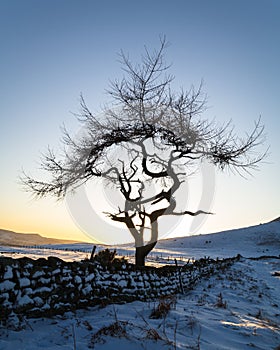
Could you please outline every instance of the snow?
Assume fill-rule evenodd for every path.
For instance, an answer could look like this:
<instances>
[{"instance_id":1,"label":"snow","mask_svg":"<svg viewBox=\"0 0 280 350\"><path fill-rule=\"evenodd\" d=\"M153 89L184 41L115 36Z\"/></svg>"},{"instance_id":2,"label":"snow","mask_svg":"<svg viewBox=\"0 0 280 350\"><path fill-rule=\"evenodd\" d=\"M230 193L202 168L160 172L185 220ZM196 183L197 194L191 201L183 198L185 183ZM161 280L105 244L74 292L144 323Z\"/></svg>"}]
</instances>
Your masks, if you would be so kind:
<instances>
[{"instance_id":1,"label":"snow","mask_svg":"<svg viewBox=\"0 0 280 350\"><path fill-rule=\"evenodd\" d=\"M15 283L8 280L6 280L0 283L0 291L3 292L10 290L12 290L14 288L15 284Z\"/></svg>"},{"instance_id":2,"label":"snow","mask_svg":"<svg viewBox=\"0 0 280 350\"><path fill-rule=\"evenodd\" d=\"M86 282L90 282L91 281L95 278L95 274L92 273L86 277L85 280Z\"/></svg>"},{"instance_id":3,"label":"snow","mask_svg":"<svg viewBox=\"0 0 280 350\"><path fill-rule=\"evenodd\" d=\"M44 274L44 272L42 271L37 271L33 274L33 278L37 278L43 276Z\"/></svg>"},{"instance_id":4,"label":"snow","mask_svg":"<svg viewBox=\"0 0 280 350\"><path fill-rule=\"evenodd\" d=\"M174 238L160 241L157 245L158 252L168 250L173 252L180 256L182 250L189 253L189 258L193 257L198 258L206 256L214 257L227 257L229 253L233 256L240 254L246 257L251 257L265 255L279 255L280 245L280 221L277 221L250 227L226 231L217 233L200 235L180 238Z\"/></svg>"},{"instance_id":5,"label":"snow","mask_svg":"<svg viewBox=\"0 0 280 350\"><path fill-rule=\"evenodd\" d=\"M82 278L81 280L80 276L76 275L78 276L75 276L75 281L76 283L80 283L81 285L82 281Z\"/></svg>"},{"instance_id":6,"label":"snow","mask_svg":"<svg viewBox=\"0 0 280 350\"><path fill-rule=\"evenodd\" d=\"M6 272L5 272L3 280L4 278L4 280L8 279L12 279L13 277L13 273L12 268L11 266L7 266L6 268Z\"/></svg>"},{"instance_id":7,"label":"snow","mask_svg":"<svg viewBox=\"0 0 280 350\"><path fill-rule=\"evenodd\" d=\"M46 284L50 283L51 279L49 278L45 278L41 277L38 281L42 284Z\"/></svg>"},{"instance_id":8,"label":"snow","mask_svg":"<svg viewBox=\"0 0 280 350\"><path fill-rule=\"evenodd\" d=\"M19 282L20 287L23 287L30 286L30 280L28 278L24 277L25 278L21 278L20 277Z\"/></svg>"},{"instance_id":9,"label":"snow","mask_svg":"<svg viewBox=\"0 0 280 350\"><path fill-rule=\"evenodd\" d=\"M42 306L43 305L43 301L40 297L36 296L37 297L33 298L34 303L38 306Z\"/></svg>"},{"instance_id":10,"label":"snow","mask_svg":"<svg viewBox=\"0 0 280 350\"><path fill-rule=\"evenodd\" d=\"M20 319L13 313L10 318L9 325L0 325L0 349L11 350L18 348L24 350L36 350L42 348L48 350L98 349L113 350L117 349L130 350L151 349L155 350L174 349L228 350L275 349L280 346L280 278L275 272L280 271L280 221L243 229L213 234L167 240L159 242L150 263L174 263L174 257L178 258L183 257L182 261L192 258L197 259L204 256L217 257L232 257L239 253L244 257L221 273L200 280L194 289L187 293L176 295L166 316L160 319L150 318L151 314L160 303L168 304L169 298L147 302L137 301L120 305L109 305L105 307L94 307L48 318L28 319L24 317ZM15 248L1 246L0 250L12 255L33 253L29 248L15 254ZM5 280L0 284L1 297L5 297L5 291L14 286L13 282ZM68 255L69 261L77 252L60 251L57 246L55 252L61 258ZM51 305L43 304L42 298L32 299L38 307L48 309ZM23 304L30 302L29 295L18 295L18 301ZM38 248L35 253L43 256L42 249L46 255L54 255L51 250ZM144 288L145 280L139 277L138 285ZM6 270L4 276L11 278L11 270ZM85 281L90 281L95 275L88 275ZM122 247L121 251L129 251L130 247ZM164 279L157 281L158 285L164 284ZM20 283L28 283L23 276ZM123 280L119 279L117 284L122 285ZM84 259L85 252L80 253ZM41 276L38 271L37 276ZM127 287L126 283L122 286Z\"/></svg>"},{"instance_id":11,"label":"snow","mask_svg":"<svg viewBox=\"0 0 280 350\"><path fill-rule=\"evenodd\" d=\"M44 286L38 288L34 291L37 293L50 292L53 290L51 288Z\"/></svg>"},{"instance_id":12,"label":"snow","mask_svg":"<svg viewBox=\"0 0 280 350\"><path fill-rule=\"evenodd\" d=\"M35 302L27 295L21 296L19 295L17 299L19 307L20 306L22 306L28 304L32 304Z\"/></svg>"}]
</instances>

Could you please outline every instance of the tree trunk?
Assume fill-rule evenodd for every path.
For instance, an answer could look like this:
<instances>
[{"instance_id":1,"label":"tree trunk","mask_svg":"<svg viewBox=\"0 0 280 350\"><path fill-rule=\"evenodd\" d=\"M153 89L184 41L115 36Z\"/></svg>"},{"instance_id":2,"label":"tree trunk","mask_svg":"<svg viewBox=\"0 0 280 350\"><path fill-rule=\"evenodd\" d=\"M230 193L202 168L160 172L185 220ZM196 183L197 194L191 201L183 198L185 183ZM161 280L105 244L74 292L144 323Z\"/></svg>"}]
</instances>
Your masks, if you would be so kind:
<instances>
[{"instance_id":1,"label":"tree trunk","mask_svg":"<svg viewBox=\"0 0 280 350\"><path fill-rule=\"evenodd\" d=\"M136 247L136 249L135 262L136 266L145 266L145 259L146 257L149 253L155 246L157 242L158 241L151 243L144 246L138 247Z\"/></svg>"}]
</instances>

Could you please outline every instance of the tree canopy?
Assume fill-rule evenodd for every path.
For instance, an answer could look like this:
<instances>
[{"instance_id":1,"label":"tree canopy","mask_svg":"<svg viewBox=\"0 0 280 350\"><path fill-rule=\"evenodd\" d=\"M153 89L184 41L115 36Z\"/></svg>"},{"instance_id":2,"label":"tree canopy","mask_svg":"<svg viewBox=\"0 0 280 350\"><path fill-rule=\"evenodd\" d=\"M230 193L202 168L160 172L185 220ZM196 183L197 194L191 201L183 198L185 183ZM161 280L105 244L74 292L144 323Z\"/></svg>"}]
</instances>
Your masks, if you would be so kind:
<instances>
[{"instance_id":1,"label":"tree canopy","mask_svg":"<svg viewBox=\"0 0 280 350\"><path fill-rule=\"evenodd\" d=\"M58 158L51 149L43 156L42 167L52 178L47 182L37 180L24 173L22 180L27 188L39 198L50 194L62 199L67 192L73 190L93 178L102 178L121 192L123 199L117 212L107 214L112 220L125 223L135 241L136 251L136 264L144 265L146 256L154 247L158 239L158 218L167 215L190 215L209 214L206 208L201 208L197 212L183 211L177 208L176 193L186 178L192 171L196 163L207 160L223 170L226 168L243 175L257 168L260 162L265 156L266 152L260 153L257 147L264 143L264 128L258 119L251 132L243 137L236 135L232 122L222 125L202 118L206 105L206 98L202 91L202 83L196 90L193 86L188 91L182 90L178 93L172 91L171 84L174 78L168 73L170 66L165 63L164 54L167 44L165 38L162 38L159 49L150 52L146 48L140 64L133 64L127 55L120 53L120 60L124 73L124 79L112 81L107 92L113 100L112 104L105 109L102 119L90 111L81 95L81 112L77 116L83 127L84 132L78 139L72 137L65 128L63 132L64 154ZM144 230L150 230L150 241L144 242Z\"/></svg>"}]
</instances>

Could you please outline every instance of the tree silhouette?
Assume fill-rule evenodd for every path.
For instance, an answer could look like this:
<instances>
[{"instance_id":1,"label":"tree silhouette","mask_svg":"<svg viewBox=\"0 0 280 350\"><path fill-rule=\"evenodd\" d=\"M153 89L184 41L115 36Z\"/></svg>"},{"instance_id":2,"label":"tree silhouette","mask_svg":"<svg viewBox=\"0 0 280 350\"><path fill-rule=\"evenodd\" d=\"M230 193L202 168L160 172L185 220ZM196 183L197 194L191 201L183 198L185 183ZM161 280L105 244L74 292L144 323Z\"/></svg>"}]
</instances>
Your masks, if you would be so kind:
<instances>
[{"instance_id":1,"label":"tree silhouette","mask_svg":"<svg viewBox=\"0 0 280 350\"><path fill-rule=\"evenodd\" d=\"M108 91L114 102L110 108L106 108L102 119L92 114L81 95L81 112L78 116L85 132L77 139L72 138L65 128L63 132L63 141L66 146L63 156L59 158L50 150L43 157L42 166L51 176L50 181L38 181L24 173L22 181L31 192L40 198L50 194L62 199L67 192L73 190L93 178L102 178L119 190L123 199L117 212L107 214L112 220L124 223L134 239L136 250L136 264L143 266L147 255L156 245L158 238L158 221L160 217L168 215L190 215L211 214L203 210L195 212L178 210L176 203L176 192L198 162L209 161L223 170L227 167L242 175L256 168L267 152L259 153L255 149L264 142L263 127L258 119L251 133L242 138L237 136L231 123L220 126L212 121L202 120L201 115L205 110L206 100L201 86L177 93L172 92L171 85L174 77L168 74L169 66L165 64L164 54L167 44L164 37L160 42L160 49L151 52L146 49L140 64L134 65L124 53L120 52L120 61L125 74L123 79L111 82ZM148 242L144 241L144 230L150 230L150 238Z\"/></svg>"}]
</instances>

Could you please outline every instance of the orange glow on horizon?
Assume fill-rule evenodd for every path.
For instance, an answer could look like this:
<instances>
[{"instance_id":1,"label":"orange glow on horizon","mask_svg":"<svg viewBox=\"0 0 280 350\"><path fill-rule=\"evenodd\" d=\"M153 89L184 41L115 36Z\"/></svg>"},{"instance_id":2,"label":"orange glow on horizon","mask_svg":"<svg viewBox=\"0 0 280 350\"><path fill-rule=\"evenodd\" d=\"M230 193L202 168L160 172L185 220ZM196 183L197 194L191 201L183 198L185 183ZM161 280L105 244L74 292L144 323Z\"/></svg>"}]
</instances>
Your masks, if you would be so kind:
<instances>
[{"instance_id":1,"label":"orange glow on horizon","mask_svg":"<svg viewBox=\"0 0 280 350\"><path fill-rule=\"evenodd\" d=\"M44 237L51 238L67 240L75 240L83 242L93 242L90 238L78 229L74 224L67 226L58 225L54 222L47 225L46 223L40 225L39 223L27 221L19 221L18 219L16 223L14 220L5 219L7 220L1 220L0 229L17 232L17 233L21 233L38 234Z\"/></svg>"}]
</instances>

